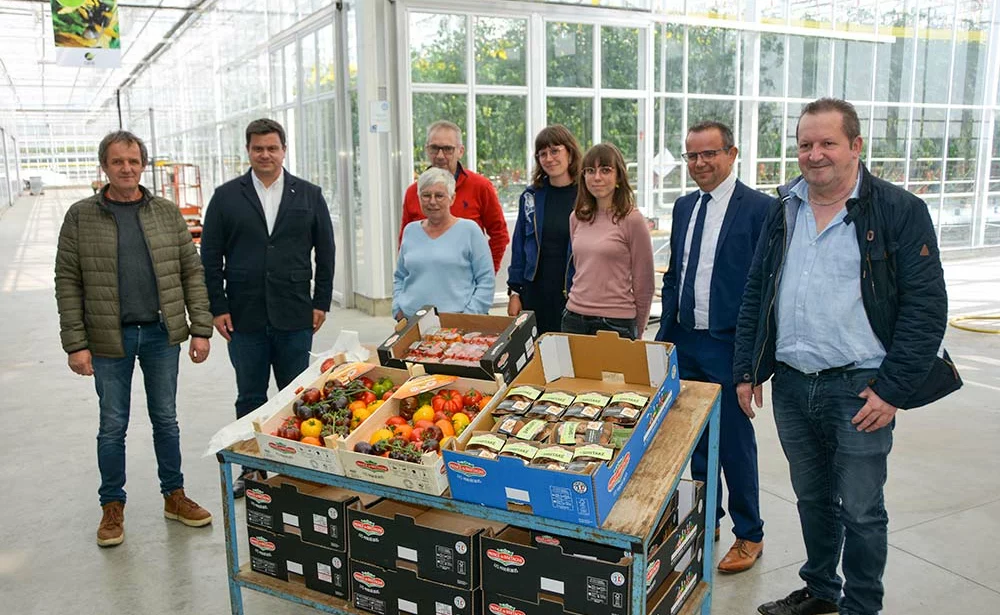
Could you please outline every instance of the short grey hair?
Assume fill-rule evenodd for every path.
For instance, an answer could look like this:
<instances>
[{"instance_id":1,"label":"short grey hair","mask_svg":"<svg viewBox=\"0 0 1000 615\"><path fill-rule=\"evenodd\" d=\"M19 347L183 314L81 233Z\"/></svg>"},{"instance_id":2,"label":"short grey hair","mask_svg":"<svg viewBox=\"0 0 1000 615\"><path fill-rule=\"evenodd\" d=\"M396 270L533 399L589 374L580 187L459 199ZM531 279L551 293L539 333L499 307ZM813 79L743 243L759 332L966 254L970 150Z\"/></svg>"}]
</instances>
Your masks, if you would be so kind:
<instances>
[{"instance_id":1,"label":"short grey hair","mask_svg":"<svg viewBox=\"0 0 1000 615\"><path fill-rule=\"evenodd\" d=\"M421 173L417 181L417 186L418 196L425 189L435 185L444 184L448 192L449 198L454 198L456 189L456 184L454 176L447 170L436 167L432 167Z\"/></svg>"},{"instance_id":2,"label":"short grey hair","mask_svg":"<svg viewBox=\"0 0 1000 615\"><path fill-rule=\"evenodd\" d=\"M119 143L123 143L128 146L138 145L140 152L141 162L144 168L149 163L147 149L143 141L133 133L123 130L108 133L100 142L98 152L100 165L105 168L107 165L108 150L112 144Z\"/></svg>"},{"instance_id":3,"label":"short grey hair","mask_svg":"<svg viewBox=\"0 0 1000 615\"><path fill-rule=\"evenodd\" d=\"M462 145L462 130L458 125L450 121L444 120L437 120L428 127L426 135L425 142L429 142L432 133L440 129L448 129L454 131L457 137L458 145Z\"/></svg>"}]
</instances>

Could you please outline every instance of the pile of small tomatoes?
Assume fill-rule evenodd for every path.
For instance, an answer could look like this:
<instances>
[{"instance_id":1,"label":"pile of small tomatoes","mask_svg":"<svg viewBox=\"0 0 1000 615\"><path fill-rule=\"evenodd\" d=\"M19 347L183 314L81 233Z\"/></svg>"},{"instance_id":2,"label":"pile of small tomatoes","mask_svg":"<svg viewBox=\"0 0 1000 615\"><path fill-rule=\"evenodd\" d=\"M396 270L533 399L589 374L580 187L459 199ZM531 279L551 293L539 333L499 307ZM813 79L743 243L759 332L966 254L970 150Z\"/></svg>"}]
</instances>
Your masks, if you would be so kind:
<instances>
[{"instance_id":1,"label":"pile of small tomatoes","mask_svg":"<svg viewBox=\"0 0 1000 615\"><path fill-rule=\"evenodd\" d=\"M381 456L394 459L418 463L424 453L439 452L447 446L449 440L461 435L477 415L492 399L473 388L464 393L454 389L440 389L435 392L427 392L400 400L399 414L389 418L384 426L374 432L367 442L358 442L354 448L356 452Z\"/></svg>"}]
</instances>

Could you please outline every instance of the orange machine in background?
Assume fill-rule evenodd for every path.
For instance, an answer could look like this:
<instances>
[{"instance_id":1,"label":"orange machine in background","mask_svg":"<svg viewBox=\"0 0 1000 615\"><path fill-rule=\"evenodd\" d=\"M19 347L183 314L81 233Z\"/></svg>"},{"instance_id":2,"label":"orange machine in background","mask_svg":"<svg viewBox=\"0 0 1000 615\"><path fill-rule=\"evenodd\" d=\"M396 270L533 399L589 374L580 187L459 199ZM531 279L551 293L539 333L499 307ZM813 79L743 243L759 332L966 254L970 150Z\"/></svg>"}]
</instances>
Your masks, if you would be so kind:
<instances>
[{"instance_id":1,"label":"orange machine in background","mask_svg":"<svg viewBox=\"0 0 1000 615\"><path fill-rule=\"evenodd\" d=\"M202 228L202 211L203 205L199 165L187 163L178 163L167 161L155 161L154 166L157 188L159 195L176 203L187 223L195 244L200 244L200 240Z\"/></svg>"}]
</instances>

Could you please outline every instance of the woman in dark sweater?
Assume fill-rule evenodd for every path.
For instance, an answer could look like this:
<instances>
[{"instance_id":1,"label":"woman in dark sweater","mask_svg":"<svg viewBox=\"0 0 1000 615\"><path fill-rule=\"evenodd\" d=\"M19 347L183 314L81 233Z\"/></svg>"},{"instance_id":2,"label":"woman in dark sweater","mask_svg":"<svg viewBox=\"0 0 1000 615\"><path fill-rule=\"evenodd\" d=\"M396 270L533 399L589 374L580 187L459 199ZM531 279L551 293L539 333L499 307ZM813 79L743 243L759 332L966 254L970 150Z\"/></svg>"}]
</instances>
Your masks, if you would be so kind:
<instances>
[{"instance_id":1,"label":"woman in dark sweater","mask_svg":"<svg viewBox=\"0 0 1000 615\"><path fill-rule=\"evenodd\" d=\"M517 219L511 245L511 263L508 270L508 315L515 316L523 310L534 311L539 333L558 332L569 289L567 266L570 259L569 218L574 209L582 154L576 139L566 127L557 124L543 128L535 138L535 165L532 184L521 194Z\"/></svg>"}]
</instances>

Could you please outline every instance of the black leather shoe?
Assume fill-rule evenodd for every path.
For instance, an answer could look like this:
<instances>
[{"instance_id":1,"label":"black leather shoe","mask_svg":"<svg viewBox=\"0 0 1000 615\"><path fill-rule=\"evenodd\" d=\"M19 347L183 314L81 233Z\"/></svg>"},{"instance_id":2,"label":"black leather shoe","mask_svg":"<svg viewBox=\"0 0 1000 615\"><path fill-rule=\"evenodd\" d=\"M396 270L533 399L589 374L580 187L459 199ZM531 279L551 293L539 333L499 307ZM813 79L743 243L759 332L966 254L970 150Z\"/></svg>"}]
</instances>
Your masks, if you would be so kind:
<instances>
[{"instance_id":1,"label":"black leather shoe","mask_svg":"<svg viewBox=\"0 0 1000 615\"><path fill-rule=\"evenodd\" d=\"M837 615L839 607L835 603L812 596L808 589L804 588L793 592L785 598L758 606L758 612L762 615Z\"/></svg>"}]
</instances>

